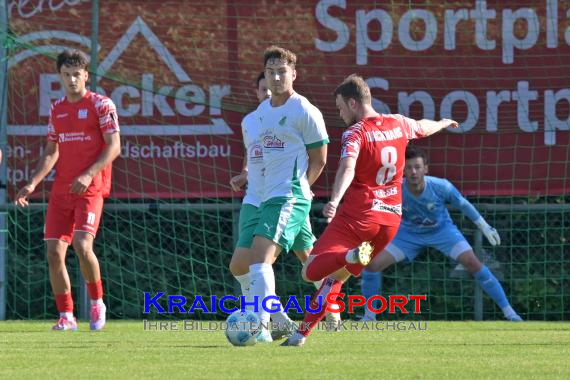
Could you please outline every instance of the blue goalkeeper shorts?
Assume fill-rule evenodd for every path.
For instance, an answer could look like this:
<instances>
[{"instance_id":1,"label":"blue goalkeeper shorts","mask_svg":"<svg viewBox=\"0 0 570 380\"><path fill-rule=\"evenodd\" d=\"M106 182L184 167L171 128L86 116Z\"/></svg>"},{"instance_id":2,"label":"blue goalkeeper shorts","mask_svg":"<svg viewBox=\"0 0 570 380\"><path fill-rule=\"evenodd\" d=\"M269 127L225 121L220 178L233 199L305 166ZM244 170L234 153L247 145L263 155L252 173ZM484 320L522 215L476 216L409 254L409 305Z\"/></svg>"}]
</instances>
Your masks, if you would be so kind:
<instances>
[{"instance_id":1,"label":"blue goalkeeper shorts","mask_svg":"<svg viewBox=\"0 0 570 380\"><path fill-rule=\"evenodd\" d=\"M446 256L455 260L463 253L473 249L463 235L453 223L448 223L432 231L426 231L418 232L402 226L401 225L393 241L384 249L389 252L394 258L398 262L405 260L411 262L427 247L433 248L441 252Z\"/></svg>"}]
</instances>

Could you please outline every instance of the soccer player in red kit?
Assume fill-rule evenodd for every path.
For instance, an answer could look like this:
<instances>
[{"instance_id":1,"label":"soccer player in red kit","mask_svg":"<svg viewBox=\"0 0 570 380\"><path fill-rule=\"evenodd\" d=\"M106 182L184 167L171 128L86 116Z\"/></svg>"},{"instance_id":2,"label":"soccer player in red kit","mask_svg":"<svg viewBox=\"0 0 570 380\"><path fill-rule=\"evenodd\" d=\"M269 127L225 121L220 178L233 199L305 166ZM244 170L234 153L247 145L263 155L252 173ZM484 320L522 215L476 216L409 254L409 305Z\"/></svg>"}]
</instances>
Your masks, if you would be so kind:
<instances>
[{"instance_id":1,"label":"soccer player in red kit","mask_svg":"<svg viewBox=\"0 0 570 380\"><path fill-rule=\"evenodd\" d=\"M66 95L52 104L48 128L47 143L34 173L27 184L16 195L15 204L24 207L28 205L28 197L55 165L56 175L51 191L46 218L44 236L46 242L50 280L60 317L52 330L77 330L77 324L73 314L73 302L69 277L65 264L66 249L71 243L79 259L81 271L86 281L91 302L90 325L91 330L101 330L105 324L106 309L103 299L103 290L98 260L93 251L93 243L100 221L104 198L109 195L111 184L111 163L120 153L119 127L116 108L110 98L86 90L88 60L85 54L77 50L66 50L57 56L57 67Z\"/></svg>"},{"instance_id":2,"label":"soccer player in red kit","mask_svg":"<svg viewBox=\"0 0 570 380\"><path fill-rule=\"evenodd\" d=\"M459 127L455 121L446 119L440 121L424 120L417 121L397 114L379 114L372 109L370 89L362 77L353 74L345 79L335 90L336 104L341 117L349 128L343 133L341 157L330 200L323 209L323 214L331 221L318 241L303 268L303 278L308 281L324 280L320 289L314 294L311 304L312 311L318 308L320 297L322 307L319 313L306 313L302 327L284 342L283 346L302 346L313 328L326 314L327 294L340 292L343 283L352 275L358 276L374 255L382 251L395 235L398 229L402 212L401 197L401 188L406 147L409 140L428 136L446 127ZM342 205L337 211L341 199L345 199ZM331 295L331 301L337 298Z\"/></svg>"}]
</instances>

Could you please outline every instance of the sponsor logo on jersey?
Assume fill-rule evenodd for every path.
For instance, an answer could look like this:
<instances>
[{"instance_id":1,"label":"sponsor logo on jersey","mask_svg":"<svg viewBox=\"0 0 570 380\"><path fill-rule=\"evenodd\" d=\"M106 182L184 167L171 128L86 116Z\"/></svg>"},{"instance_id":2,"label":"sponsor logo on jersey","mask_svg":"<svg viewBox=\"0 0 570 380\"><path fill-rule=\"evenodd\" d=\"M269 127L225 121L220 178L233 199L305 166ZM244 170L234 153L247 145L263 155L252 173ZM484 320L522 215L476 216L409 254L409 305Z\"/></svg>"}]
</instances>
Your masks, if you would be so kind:
<instances>
[{"instance_id":1,"label":"sponsor logo on jersey","mask_svg":"<svg viewBox=\"0 0 570 380\"><path fill-rule=\"evenodd\" d=\"M378 199L374 199L372 205L371 210L375 211L386 212L395 213L393 214L401 215L402 213L402 208L401 204L397 205L389 205L385 203Z\"/></svg>"},{"instance_id":2,"label":"sponsor logo on jersey","mask_svg":"<svg viewBox=\"0 0 570 380\"><path fill-rule=\"evenodd\" d=\"M267 149L277 149L281 150L285 148L284 147L285 143L281 140L275 135L271 136L265 136L263 142L263 147Z\"/></svg>"},{"instance_id":3,"label":"sponsor logo on jersey","mask_svg":"<svg viewBox=\"0 0 570 380\"><path fill-rule=\"evenodd\" d=\"M84 132L68 132L66 133L59 133L58 137L59 143L63 143L75 141L90 141L91 137L90 136L86 136Z\"/></svg>"},{"instance_id":4,"label":"sponsor logo on jersey","mask_svg":"<svg viewBox=\"0 0 570 380\"><path fill-rule=\"evenodd\" d=\"M284 126L285 122L286 124L287 116L283 116L280 120L279 123L280 126Z\"/></svg>"},{"instance_id":5,"label":"sponsor logo on jersey","mask_svg":"<svg viewBox=\"0 0 570 380\"><path fill-rule=\"evenodd\" d=\"M398 191L397 186L393 186L384 190L385 189L380 189L374 190L374 195L378 198L382 199L393 195L397 195L398 193Z\"/></svg>"}]
</instances>

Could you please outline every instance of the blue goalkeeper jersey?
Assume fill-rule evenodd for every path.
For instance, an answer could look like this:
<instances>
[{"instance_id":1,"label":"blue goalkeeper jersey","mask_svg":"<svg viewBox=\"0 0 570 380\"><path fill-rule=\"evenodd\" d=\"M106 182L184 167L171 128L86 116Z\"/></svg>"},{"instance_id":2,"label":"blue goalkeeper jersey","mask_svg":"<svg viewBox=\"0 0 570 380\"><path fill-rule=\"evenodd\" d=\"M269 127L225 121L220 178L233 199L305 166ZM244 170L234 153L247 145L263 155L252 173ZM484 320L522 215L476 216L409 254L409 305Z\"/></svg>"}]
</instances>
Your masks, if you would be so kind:
<instances>
[{"instance_id":1,"label":"blue goalkeeper jersey","mask_svg":"<svg viewBox=\"0 0 570 380\"><path fill-rule=\"evenodd\" d=\"M433 231L452 222L447 208L447 204L459 210L473 221L478 220L481 216L474 206L462 196L455 186L445 179L429 176L425 176L425 187L421 195L417 196L413 195L407 188L406 180L404 180L402 188L402 200L403 210L401 226L411 232L426 232Z\"/></svg>"}]
</instances>

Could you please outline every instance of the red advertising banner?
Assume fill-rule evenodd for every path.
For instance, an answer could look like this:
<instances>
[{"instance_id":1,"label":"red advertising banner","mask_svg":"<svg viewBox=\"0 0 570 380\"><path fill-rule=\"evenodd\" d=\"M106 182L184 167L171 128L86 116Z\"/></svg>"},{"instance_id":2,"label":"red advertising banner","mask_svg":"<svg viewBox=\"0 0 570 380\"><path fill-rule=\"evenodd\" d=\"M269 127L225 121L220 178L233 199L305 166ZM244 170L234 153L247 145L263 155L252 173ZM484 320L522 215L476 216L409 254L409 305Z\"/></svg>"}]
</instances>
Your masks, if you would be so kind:
<instances>
[{"instance_id":1,"label":"red advertising banner","mask_svg":"<svg viewBox=\"0 0 570 380\"><path fill-rule=\"evenodd\" d=\"M101 1L97 47L91 47L92 13L91 2L76 0L27 2L9 1L10 30L14 37L9 50L9 88L8 125L9 188L11 193L29 177L44 144L50 104L63 95L53 58L65 46L90 51L97 48L97 91L111 97L117 106L122 130L122 154L115 164L112 198L194 198L234 196L227 182L242 166L241 119L257 105L254 93L255 79L263 67L263 50L270 44L279 44L299 54L295 89L322 110L332 139L327 170L314 188L318 195L328 194L337 164L342 123L336 111L332 92L345 76L354 72L363 76L371 87L375 108L380 112L401 113L417 119L453 118L461 123L460 131L448 131L416 143L429 149L431 174L447 177L468 195L556 195L569 193L570 117L570 4L563 1L460 1L438 2L393 1L386 5L364 1L320 0L195 2L179 1Z\"/></svg>"}]
</instances>

